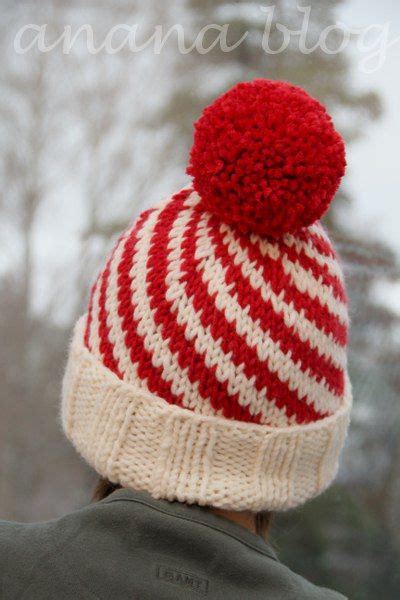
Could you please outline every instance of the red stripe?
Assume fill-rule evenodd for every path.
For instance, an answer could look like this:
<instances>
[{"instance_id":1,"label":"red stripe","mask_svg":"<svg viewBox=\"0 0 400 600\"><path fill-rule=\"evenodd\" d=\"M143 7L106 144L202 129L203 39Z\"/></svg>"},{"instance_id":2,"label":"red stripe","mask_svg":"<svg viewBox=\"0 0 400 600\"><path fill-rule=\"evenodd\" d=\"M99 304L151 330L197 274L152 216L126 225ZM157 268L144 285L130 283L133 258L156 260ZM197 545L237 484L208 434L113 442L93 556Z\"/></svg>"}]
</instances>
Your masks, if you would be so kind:
<instances>
[{"instance_id":1,"label":"red stripe","mask_svg":"<svg viewBox=\"0 0 400 600\"><path fill-rule=\"evenodd\" d=\"M343 286L339 278L329 272L327 265L321 265L306 254L304 250L298 251L295 246L289 246L281 240L277 242L281 255L286 254L289 260L295 264L295 269L297 263L306 270L311 272L315 279L321 279L322 283L330 288L333 296L342 302L347 304L347 297Z\"/></svg>"},{"instance_id":2,"label":"red stripe","mask_svg":"<svg viewBox=\"0 0 400 600\"><path fill-rule=\"evenodd\" d=\"M311 229L307 229L296 233L296 237L298 237L307 243L311 241L315 249L321 254L326 257L336 260L337 258L336 254L333 248L329 243L322 235L310 230Z\"/></svg>"},{"instance_id":3,"label":"red stripe","mask_svg":"<svg viewBox=\"0 0 400 600\"><path fill-rule=\"evenodd\" d=\"M145 349L143 340L137 332L138 322L134 317L135 305L132 299L132 278L130 274L134 256L137 250L136 245L141 242L138 238L138 233L145 224L153 209L149 209L141 215L126 241L122 257L118 267L118 313L122 321L122 327L125 342L132 364L136 364L138 377L146 383L147 388L150 392L163 398L170 404L182 405L182 395L176 396L171 389L171 383L163 379L162 375L163 371L161 367L157 367L152 364L152 354Z\"/></svg>"},{"instance_id":4,"label":"red stripe","mask_svg":"<svg viewBox=\"0 0 400 600\"><path fill-rule=\"evenodd\" d=\"M299 291L293 283L291 276L286 274L283 267L281 259L275 260L267 255L263 256L260 253L258 248L246 236L234 233L235 240L243 250L247 250L250 261L254 261L257 268L261 268L265 282L270 285L275 294L278 295L284 292L284 299L287 304L293 304L297 312L303 311L306 318L315 324L317 328L323 331L327 335L331 334L335 342L344 347L347 345L348 330L346 325L342 324L337 317L330 312L326 306L322 305L318 298L313 299L307 295Z\"/></svg>"},{"instance_id":5,"label":"red stripe","mask_svg":"<svg viewBox=\"0 0 400 600\"><path fill-rule=\"evenodd\" d=\"M92 349L90 343L90 334L92 322L93 314L93 303L94 295L97 283L97 279L91 289L89 302L88 313L84 337L84 344L89 351L93 350Z\"/></svg>"},{"instance_id":6,"label":"red stripe","mask_svg":"<svg viewBox=\"0 0 400 600\"><path fill-rule=\"evenodd\" d=\"M193 384L198 382L198 391L203 398L209 398L214 410L223 412L224 417L242 421L260 423L260 415L252 415L247 407L241 406L238 401L238 394L230 396L227 383L219 381L216 375L216 367L207 367L203 354L197 353L193 342L185 337L186 328L177 323L172 303L166 299L167 287L166 282L168 262L168 249L169 233L178 214L184 207L184 201L190 192L186 190L177 194L161 213L154 229L148 261L147 290L156 323L161 326L163 339L167 341L171 352L176 353L180 367L188 369L188 378ZM199 212L193 211L192 219L195 225L200 216ZM210 299L206 296L203 301L207 303ZM192 270L191 275L195 274Z\"/></svg>"},{"instance_id":7,"label":"red stripe","mask_svg":"<svg viewBox=\"0 0 400 600\"><path fill-rule=\"evenodd\" d=\"M228 322L223 311L219 310L215 305L215 294L210 297L207 284L202 281L200 268L201 259L195 259L197 219L192 219L185 233L185 237L182 243L183 270L186 274L182 280L186 285L187 295L192 299L194 308L200 316L202 324L205 328L209 327L214 340L220 340L222 350L226 353L232 353L231 360L236 366L243 365L244 374L249 378L256 376L255 388L259 391L266 386L269 401L274 402L278 408L285 410L288 417L295 415L297 423L304 423L318 420L327 415L316 411L314 407L299 399L298 394L294 391L290 390L287 384L281 381L276 374L269 370L267 361L260 361L256 350L248 346L244 339L239 336L234 325ZM249 297L249 289L247 284L246 289L247 297Z\"/></svg>"},{"instance_id":8,"label":"red stripe","mask_svg":"<svg viewBox=\"0 0 400 600\"><path fill-rule=\"evenodd\" d=\"M216 256L226 270L226 284L234 284L234 288L230 292L231 297L237 295L237 300L242 309L249 308L249 315L253 321L259 321L259 326L264 333L268 333L272 340L278 344L284 353L290 353L292 359L295 363L300 362L300 367L303 372L309 370L319 383L325 378L327 388L336 395L341 396L344 390L344 375L342 370L334 366L328 358L320 355L316 349L311 347L310 343L301 340L294 327L287 327L282 313L276 313L270 300L264 300L258 290L253 290L249 293L250 283L245 280L240 266L234 263L233 257L229 255L227 246L223 241L224 234L221 234L219 224L215 222L209 224L212 229L211 237L215 248Z\"/></svg>"},{"instance_id":9,"label":"red stripe","mask_svg":"<svg viewBox=\"0 0 400 600\"><path fill-rule=\"evenodd\" d=\"M107 320L108 315L106 309L106 296L110 273L111 262L115 253L115 248L101 276L101 282L99 300L99 349L103 357L103 364L113 372L122 380L122 375L118 367L118 364L114 356L114 347L109 338L110 328L108 325ZM120 239L118 243L122 242Z\"/></svg>"}]
</instances>

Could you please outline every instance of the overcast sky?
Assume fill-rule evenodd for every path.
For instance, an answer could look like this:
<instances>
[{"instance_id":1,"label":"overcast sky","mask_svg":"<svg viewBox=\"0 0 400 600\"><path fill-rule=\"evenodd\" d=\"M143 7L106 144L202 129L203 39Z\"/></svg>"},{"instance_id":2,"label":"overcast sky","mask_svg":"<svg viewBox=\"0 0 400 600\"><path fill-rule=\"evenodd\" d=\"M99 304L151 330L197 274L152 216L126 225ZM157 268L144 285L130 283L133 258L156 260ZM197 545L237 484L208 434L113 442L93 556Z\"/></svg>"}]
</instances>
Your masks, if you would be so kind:
<instances>
[{"instance_id":1,"label":"overcast sky","mask_svg":"<svg viewBox=\"0 0 400 600\"><path fill-rule=\"evenodd\" d=\"M354 206L350 214L352 225L370 235L376 232L378 237L386 240L395 248L400 258L400 199L399 195L400 173L399 147L400 139L400 40L387 50L387 55L384 65L373 73L367 75L356 68L354 72L354 81L357 86L376 89L380 95L383 102L384 112L383 116L369 127L364 137L349 147L347 183L354 200ZM390 23L389 41L400 36L400 3L396 0L381 0L377 2L367 2L363 0L349 0L338 10L338 19L352 27L361 27ZM385 291L388 301L400 311L400 286ZM356 63L361 59L360 53L354 48Z\"/></svg>"}]
</instances>

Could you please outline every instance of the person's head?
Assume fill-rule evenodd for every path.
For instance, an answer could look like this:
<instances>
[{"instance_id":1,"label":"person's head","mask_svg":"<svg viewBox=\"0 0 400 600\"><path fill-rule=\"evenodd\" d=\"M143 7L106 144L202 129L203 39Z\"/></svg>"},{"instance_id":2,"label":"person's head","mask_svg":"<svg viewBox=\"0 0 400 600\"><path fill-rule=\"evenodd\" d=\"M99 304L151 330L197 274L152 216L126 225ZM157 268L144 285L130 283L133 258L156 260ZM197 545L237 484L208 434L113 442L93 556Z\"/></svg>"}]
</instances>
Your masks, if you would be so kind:
<instances>
[{"instance_id":1,"label":"person's head","mask_svg":"<svg viewBox=\"0 0 400 600\"><path fill-rule=\"evenodd\" d=\"M327 209L345 170L344 145L324 107L302 90L284 82L257 80L235 86L206 109L197 123L188 171L194 183L143 214L120 237L92 290L88 311L77 323L64 382L62 413L63 428L75 447L108 483L144 490L159 498L213 507L217 510L260 513L285 510L299 505L323 491L334 478L349 419L351 393L346 370L348 315L342 272L329 239L318 220Z\"/></svg>"}]
</instances>

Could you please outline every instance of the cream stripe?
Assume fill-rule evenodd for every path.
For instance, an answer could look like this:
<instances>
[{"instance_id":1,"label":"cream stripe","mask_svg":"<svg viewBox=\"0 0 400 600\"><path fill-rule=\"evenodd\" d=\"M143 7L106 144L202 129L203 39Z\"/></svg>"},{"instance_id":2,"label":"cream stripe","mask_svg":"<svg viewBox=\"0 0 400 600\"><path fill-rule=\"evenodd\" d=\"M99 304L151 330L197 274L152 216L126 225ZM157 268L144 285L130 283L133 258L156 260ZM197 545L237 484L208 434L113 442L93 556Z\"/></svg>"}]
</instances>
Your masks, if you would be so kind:
<instances>
[{"instance_id":1,"label":"cream stripe","mask_svg":"<svg viewBox=\"0 0 400 600\"><path fill-rule=\"evenodd\" d=\"M270 242L260 236L253 234L250 238L252 244L256 244L263 257L267 255L272 260L276 261L281 260L285 273L291 277L291 281L302 294L306 293L313 299L318 298L321 304L327 308L330 313L339 319L342 324L347 325L348 321L347 308L345 304L335 298L332 287L324 284L316 279L312 273L303 268L298 261L292 262L286 254L282 254L278 244ZM223 228L227 230L228 226Z\"/></svg>"},{"instance_id":2,"label":"cream stripe","mask_svg":"<svg viewBox=\"0 0 400 600\"><path fill-rule=\"evenodd\" d=\"M100 358L102 358L100 350L99 333L99 305L100 289L102 272L96 282L95 286L95 290L93 295L92 310L92 320L90 329L89 342L91 350L94 354Z\"/></svg>"},{"instance_id":3,"label":"cream stripe","mask_svg":"<svg viewBox=\"0 0 400 600\"><path fill-rule=\"evenodd\" d=\"M197 353L203 354L207 367L216 367L216 375L219 381L227 381L229 395L238 394L238 401L241 406L249 407L252 414L261 413L265 421L278 426L288 425L296 422L294 416L288 419L285 410L279 408L266 397L267 391L265 387L259 391L255 388L256 377L249 378L243 373L244 365L236 366L231 360L232 352L227 354L222 350L220 340L215 340L211 334L209 327L204 328L199 315L194 308L192 300L187 296L184 285L181 281L185 274L182 268L182 242L185 230L194 212L190 209L181 211L170 231L168 262L168 274L166 280L168 286L167 299L173 303L173 311L177 313L177 323L186 326L185 337L193 342Z\"/></svg>"},{"instance_id":4,"label":"cream stripe","mask_svg":"<svg viewBox=\"0 0 400 600\"><path fill-rule=\"evenodd\" d=\"M242 308L235 297L230 295L230 289L226 284L225 276L226 270L222 266L220 260L215 258L215 248L211 241L211 231L207 224L209 216L205 215L199 222L198 233L196 240L196 256L203 261L203 281L208 284L209 295L216 295L215 303L217 307L224 312L226 319L230 322L235 324L237 333L245 338L248 345L256 349L260 361L267 361L269 369L276 374L282 382L286 382L290 390L296 390L300 399L307 398L307 402L312 402L317 411L333 413L340 407L343 398L333 395L325 386L325 380L318 382L315 377L310 375L308 371L303 372L297 363L292 360L289 354L282 352L279 344L273 341L269 335L263 332L259 326L248 316L248 310Z\"/></svg>"},{"instance_id":5,"label":"cream stripe","mask_svg":"<svg viewBox=\"0 0 400 600\"><path fill-rule=\"evenodd\" d=\"M148 256L154 227L162 209L161 207L150 215L144 226L138 233L138 239L130 275L132 279L131 289L133 303L135 304L134 317L137 322L137 332L142 339L146 350L150 353L153 366L162 368L162 377L171 383L172 392L178 396L183 395L183 405L203 414L216 414L211 404L209 398L202 398L198 389L198 381L192 384L188 376L188 368L181 369L178 360L178 353L172 353L169 348L168 341L163 338L160 326L155 325L154 312L150 306L146 281Z\"/></svg>"},{"instance_id":6,"label":"cream stripe","mask_svg":"<svg viewBox=\"0 0 400 600\"><path fill-rule=\"evenodd\" d=\"M297 289L302 293L307 293L313 300L317 297L321 304L327 308L329 312L338 318L343 325L348 325L348 317L347 308L345 304L335 298L332 287L321 282L323 281L317 281L311 271L304 269L298 261L294 262L290 261L285 253L282 257L282 264L286 274L290 275Z\"/></svg>"},{"instance_id":7,"label":"cream stripe","mask_svg":"<svg viewBox=\"0 0 400 600\"><path fill-rule=\"evenodd\" d=\"M315 235L320 238L329 245L330 249L331 247L331 242L326 232L322 226L319 222L316 222L309 227L310 231Z\"/></svg>"},{"instance_id":8,"label":"cream stripe","mask_svg":"<svg viewBox=\"0 0 400 600\"><path fill-rule=\"evenodd\" d=\"M225 234L222 242L227 246L228 253L232 256L235 264L241 268L243 277L249 280L254 290L259 289L262 297L266 302L270 301L275 312L282 315L285 323L287 327L293 327L303 342L308 342L310 346L318 351L319 355L327 357L338 368L344 368L346 365L346 353L345 349L334 341L332 334L326 334L315 325L316 324L306 318L303 311L297 312L292 303L287 304L284 300L285 291L283 288L279 294L275 294L269 282L264 280L262 267L257 268L255 264L250 261L246 247L242 248L236 239L233 232L229 227L222 225L221 232Z\"/></svg>"},{"instance_id":9,"label":"cream stripe","mask_svg":"<svg viewBox=\"0 0 400 600\"><path fill-rule=\"evenodd\" d=\"M331 257L319 253L311 239L306 242L290 234L286 234L281 240L290 248L294 247L295 251L299 254L304 253L309 258L315 261L320 267L326 267L330 275L337 278L344 287L344 278L342 270L339 263Z\"/></svg>"}]
</instances>

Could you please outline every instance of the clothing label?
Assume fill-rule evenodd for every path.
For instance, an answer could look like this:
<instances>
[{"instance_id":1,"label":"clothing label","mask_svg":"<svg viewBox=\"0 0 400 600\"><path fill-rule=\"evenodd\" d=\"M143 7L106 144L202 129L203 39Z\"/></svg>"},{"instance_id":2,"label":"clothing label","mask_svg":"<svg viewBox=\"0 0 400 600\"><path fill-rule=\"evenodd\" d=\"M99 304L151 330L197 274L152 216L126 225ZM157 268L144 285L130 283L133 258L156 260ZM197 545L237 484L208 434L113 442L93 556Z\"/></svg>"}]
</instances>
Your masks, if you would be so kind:
<instances>
[{"instance_id":1,"label":"clothing label","mask_svg":"<svg viewBox=\"0 0 400 600\"><path fill-rule=\"evenodd\" d=\"M209 583L207 579L201 578L194 574L180 571L175 568L162 565L156 565L156 574L157 578L162 580L165 582L181 586L189 589L194 592L205 594L208 592Z\"/></svg>"}]
</instances>

